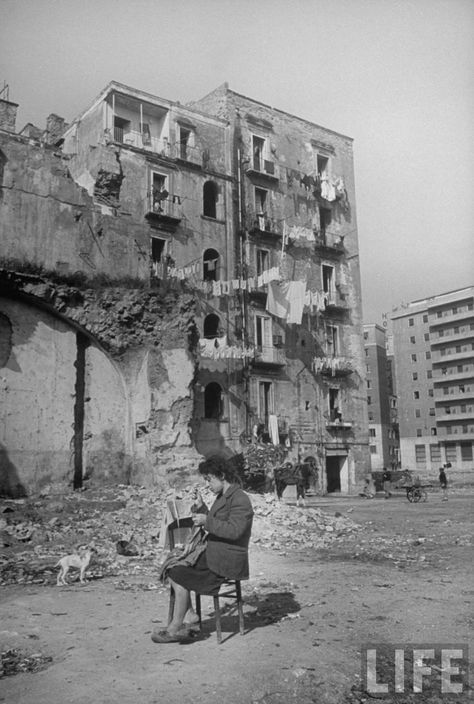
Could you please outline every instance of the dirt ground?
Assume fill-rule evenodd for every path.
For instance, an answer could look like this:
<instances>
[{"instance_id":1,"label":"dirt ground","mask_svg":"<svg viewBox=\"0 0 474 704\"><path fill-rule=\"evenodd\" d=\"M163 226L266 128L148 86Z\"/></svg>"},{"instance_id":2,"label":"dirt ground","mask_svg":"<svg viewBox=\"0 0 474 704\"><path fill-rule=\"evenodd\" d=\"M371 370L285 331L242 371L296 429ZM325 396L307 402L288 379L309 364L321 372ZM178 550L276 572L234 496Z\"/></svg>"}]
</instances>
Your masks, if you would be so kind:
<instances>
[{"instance_id":1,"label":"dirt ground","mask_svg":"<svg viewBox=\"0 0 474 704\"><path fill-rule=\"evenodd\" d=\"M338 704L381 701L361 685L361 653L365 643L468 643L472 644L474 582L472 560L474 492L456 492L445 503L434 490L426 503L410 504L401 492L389 500L334 497L311 497L307 503L330 513L347 514L364 528L326 550L277 551L255 545L251 546L251 579L244 583L246 634L242 637L237 632L237 618L232 614L223 619L223 644L217 644L211 612L212 598L203 597L204 635L189 644L155 644L149 639L154 626L167 623L168 593L159 583L145 585L139 575L118 581L108 577L62 587L30 584L0 587L0 645L3 652L9 649L49 658L41 670L0 677L0 701L10 704L113 704L198 704L280 704L297 703ZM396 702L448 702L434 689L422 694L405 694ZM409 537L410 549L402 553L391 550L393 536ZM471 689L455 701L473 701Z\"/></svg>"}]
</instances>

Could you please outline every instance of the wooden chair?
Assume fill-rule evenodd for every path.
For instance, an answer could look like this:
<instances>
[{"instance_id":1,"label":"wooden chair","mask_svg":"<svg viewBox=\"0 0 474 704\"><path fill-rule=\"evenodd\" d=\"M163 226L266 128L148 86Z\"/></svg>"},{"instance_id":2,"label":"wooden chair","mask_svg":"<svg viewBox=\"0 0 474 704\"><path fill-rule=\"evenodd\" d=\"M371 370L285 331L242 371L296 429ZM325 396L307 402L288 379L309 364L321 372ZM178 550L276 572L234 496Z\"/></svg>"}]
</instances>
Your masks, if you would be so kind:
<instances>
[{"instance_id":1,"label":"wooden chair","mask_svg":"<svg viewBox=\"0 0 474 704\"><path fill-rule=\"evenodd\" d=\"M213 596L214 606L214 614L217 640L220 645L222 642L221 614L219 598L224 598L233 599L235 603L231 606L231 610L237 608L239 620L239 635L244 635L245 631L242 594L241 591L241 580L229 580L224 581L221 587L218 595ZM201 605L201 594L195 593L195 609L199 619L199 628L202 629ZM170 596L168 618L168 625L171 621L174 613L175 597L174 591L171 587Z\"/></svg>"},{"instance_id":2,"label":"wooden chair","mask_svg":"<svg viewBox=\"0 0 474 704\"><path fill-rule=\"evenodd\" d=\"M239 631L240 635L244 635L244 620L243 605L240 580L226 580L222 585L218 595L213 596L217 640L220 645L222 641L221 618L221 614L219 598L221 597L235 600L230 610L237 608L239 619ZM184 542L191 532L193 527L193 523L190 517L186 516L168 525L167 530L167 543L172 550L178 542ZM170 595L168 617L168 625L171 621L174 613L175 597L174 590L170 587ZM199 619L199 628L202 629L201 606L201 595L195 592L195 609Z\"/></svg>"}]
</instances>

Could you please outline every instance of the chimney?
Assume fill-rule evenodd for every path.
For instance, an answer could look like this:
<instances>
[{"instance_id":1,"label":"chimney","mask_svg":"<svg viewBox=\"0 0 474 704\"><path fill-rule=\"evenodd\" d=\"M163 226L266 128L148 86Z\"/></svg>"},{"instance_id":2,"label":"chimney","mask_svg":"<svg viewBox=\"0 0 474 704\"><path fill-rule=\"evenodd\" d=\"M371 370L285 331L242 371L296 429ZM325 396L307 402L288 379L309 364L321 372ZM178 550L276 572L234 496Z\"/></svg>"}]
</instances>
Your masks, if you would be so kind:
<instances>
[{"instance_id":1,"label":"chimney","mask_svg":"<svg viewBox=\"0 0 474 704\"><path fill-rule=\"evenodd\" d=\"M55 144L58 142L66 128L65 119L53 113L48 116L46 121L46 125L45 142L48 144Z\"/></svg>"},{"instance_id":2,"label":"chimney","mask_svg":"<svg viewBox=\"0 0 474 704\"><path fill-rule=\"evenodd\" d=\"M15 133L18 104L8 101L9 100L0 99L0 129Z\"/></svg>"}]
</instances>

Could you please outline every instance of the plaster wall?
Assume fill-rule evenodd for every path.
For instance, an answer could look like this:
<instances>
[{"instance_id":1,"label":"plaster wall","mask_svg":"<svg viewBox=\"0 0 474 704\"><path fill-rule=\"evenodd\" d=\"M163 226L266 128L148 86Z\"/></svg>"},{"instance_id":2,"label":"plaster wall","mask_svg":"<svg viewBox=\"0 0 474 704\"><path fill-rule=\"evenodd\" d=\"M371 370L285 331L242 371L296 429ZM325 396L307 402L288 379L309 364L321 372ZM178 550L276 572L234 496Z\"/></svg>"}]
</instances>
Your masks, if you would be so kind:
<instances>
[{"instance_id":1,"label":"plaster wall","mask_svg":"<svg viewBox=\"0 0 474 704\"><path fill-rule=\"evenodd\" d=\"M0 415L0 442L2 447L0 481L0 489L2 493L24 494L53 481L61 482L72 481L74 422L74 384L75 378L74 363L76 359L76 333L63 322L43 311L9 299L0 298L0 313L11 322L11 344L8 359L0 371L1 392Z\"/></svg>"}]
</instances>

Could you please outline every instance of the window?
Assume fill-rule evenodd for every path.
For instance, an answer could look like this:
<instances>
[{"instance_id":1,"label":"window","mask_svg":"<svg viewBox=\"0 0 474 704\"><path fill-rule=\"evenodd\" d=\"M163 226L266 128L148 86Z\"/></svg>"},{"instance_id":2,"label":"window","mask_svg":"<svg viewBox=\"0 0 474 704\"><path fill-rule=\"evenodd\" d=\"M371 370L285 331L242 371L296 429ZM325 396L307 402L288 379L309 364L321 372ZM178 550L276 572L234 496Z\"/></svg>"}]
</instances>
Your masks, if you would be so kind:
<instances>
[{"instance_id":1,"label":"window","mask_svg":"<svg viewBox=\"0 0 474 704\"><path fill-rule=\"evenodd\" d=\"M415 445L415 460L417 465L424 464L426 463L426 446L424 445Z\"/></svg>"},{"instance_id":2,"label":"window","mask_svg":"<svg viewBox=\"0 0 474 704\"><path fill-rule=\"evenodd\" d=\"M456 462L457 456L456 448L456 444L454 443L446 443L445 450L446 462Z\"/></svg>"},{"instance_id":3,"label":"window","mask_svg":"<svg viewBox=\"0 0 474 704\"><path fill-rule=\"evenodd\" d=\"M125 135L130 132L130 121L120 117L114 115L114 123L113 128L114 136L113 134L114 141L118 142L123 143Z\"/></svg>"},{"instance_id":4,"label":"window","mask_svg":"<svg viewBox=\"0 0 474 704\"><path fill-rule=\"evenodd\" d=\"M413 318L409 318L408 323L410 327L413 326L414 326L414 320Z\"/></svg>"},{"instance_id":5,"label":"window","mask_svg":"<svg viewBox=\"0 0 474 704\"><path fill-rule=\"evenodd\" d=\"M441 318L442 316L442 311L437 311L437 318Z\"/></svg>"},{"instance_id":6,"label":"window","mask_svg":"<svg viewBox=\"0 0 474 704\"><path fill-rule=\"evenodd\" d=\"M455 315L458 313L458 309L455 305L452 309L452 314Z\"/></svg>"},{"instance_id":7,"label":"window","mask_svg":"<svg viewBox=\"0 0 474 704\"><path fill-rule=\"evenodd\" d=\"M428 389L428 396L430 397L434 397L434 392L433 388L429 388L431 389Z\"/></svg>"},{"instance_id":8,"label":"window","mask_svg":"<svg viewBox=\"0 0 474 704\"><path fill-rule=\"evenodd\" d=\"M219 317L213 313L206 316L204 320L203 329L203 334L204 338L208 339L212 339L218 337L219 333L220 321Z\"/></svg>"},{"instance_id":9,"label":"window","mask_svg":"<svg viewBox=\"0 0 474 704\"><path fill-rule=\"evenodd\" d=\"M374 428L369 428L369 436L372 437L376 437L376 429Z\"/></svg>"},{"instance_id":10,"label":"window","mask_svg":"<svg viewBox=\"0 0 474 704\"><path fill-rule=\"evenodd\" d=\"M367 388L371 388L371 381L369 380L367 380Z\"/></svg>"},{"instance_id":11,"label":"window","mask_svg":"<svg viewBox=\"0 0 474 704\"><path fill-rule=\"evenodd\" d=\"M368 419L369 421L373 421L374 419L374 414L371 412L369 412L368 415Z\"/></svg>"},{"instance_id":12,"label":"window","mask_svg":"<svg viewBox=\"0 0 474 704\"><path fill-rule=\"evenodd\" d=\"M461 444L460 442L461 452L461 460L464 461L472 461L473 459L473 452L472 443L470 443L462 442Z\"/></svg>"},{"instance_id":13,"label":"window","mask_svg":"<svg viewBox=\"0 0 474 704\"><path fill-rule=\"evenodd\" d=\"M466 404L461 404L460 408L460 412L463 413L467 412L466 411Z\"/></svg>"},{"instance_id":14,"label":"window","mask_svg":"<svg viewBox=\"0 0 474 704\"><path fill-rule=\"evenodd\" d=\"M341 420L340 396L340 392L339 388L329 388L328 399L330 421Z\"/></svg>"},{"instance_id":15,"label":"window","mask_svg":"<svg viewBox=\"0 0 474 704\"><path fill-rule=\"evenodd\" d=\"M431 359L431 353L430 351L426 351L425 353L425 357L427 360Z\"/></svg>"},{"instance_id":16,"label":"window","mask_svg":"<svg viewBox=\"0 0 474 704\"><path fill-rule=\"evenodd\" d=\"M428 315L426 314L424 314L422 319L423 321L423 323L428 323Z\"/></svg>"},{"instance_id":17,"label":"window","mask_svg":"<svg viewBox=\"0 0 474 704\"><path fill-rule=\"evenodd\" d=\"M367 401L368 405L371 405L372 401L371 396L367 396Z\"/></svg>"},{"instance_id":18,"label":"window","mask_svg":"<svg viewBox=\"0 0 474 704\"><path fill-rule=\"evenodd\" d=\"M429 415L431 416L435 416L435 408L429 408Z\"/></svg>"},{"instance_id":19,"label":"window","mask_svg":"<svg viewBox=\"0 0 474 704\"><path fill-rule=\"evenodd\" d=\"M412 375L412 380L415 381L418 379L418 374L417 372L413 372Z\"/></svg>"},{"instance_id":20,"label":"window","mask_svg":"<svg viewBox=\"0 0 474 704\"><path fill-rule=\"evenodd\" d=\"M191 139L192 133L190 129L187 129L181 126L179 126L178 156L180 159L187 160L189 156L189 149L191 145Z\"/></svg>"},{"instance_id":21,"label":"window","mask_svg":"<svg viewBox=\"0 0 474 704\"><path fill-rule=\"evenodd\" d=\"M156 237L151 237L151 254L153 275L159 278L164 278L164 267L165 263L163 260L163 253L168 242L164 239Z\"/></svg>"},{"instance_id":22,"label":"window","mask_svg":"<svg viewBox=\"0 0 474 704\"><path fill-rule=\"evenodd\" d=\"M410 342L413 344L417 343L416 342L416 340L415 336L411 336L410 338Z\"/></svg>"},{"instance_id":23,"label":"window","mask_svg":"<svg viewBox=\"0 0 474 704\"><path fill-rule=\"evenodd\" d=\"M439 445L432 444L428 447L430 447L430 459L432 463L441 463L441 449Z\"/></svg>"},{"instance_id":24,"label":"window","mask_svg":"<svg viewBox=\"0 0 474 704\"><path fill-rule=\"evenodd\" d=\"M364 340L368 340L369 336L368 332L364 332Z\"/></svg>"},{"instance_id":25,"label":"window","mask_svg":"<svg viewBox=\"0 0 474 704\"><path fill-rule=\"evenodd\" d=\"M422 437L422 430L418 428L417 430L416 428L416 436L418 437Z\"/></svg>"},{"instance_id":26,"label":"window","mask_svg":"<svg viewBox=\"0 0 474 704\"><path fill-rule=\"evenodd\" d=\"M413 363L417 362L417 356L416 354L412 354L411 356L411 360Z\"/></svg>"},{"instance_id":27,"label":"window","mask_svg":"<svg viewBox=\"0 0 474 704\"><path fill-rule=\"evenodd\" d=\"M338 330L337 326L328 325L326 328L326 332L327 352L328 356L338 356L339 352L338 335Z\"/></svg>"},{"instance_id":28,"label":"window","mask_svg":"<svg viewBox=\"0 0 474 704\"><path fill-rule=\"evenodd\" d=\"M269 251L264 249L256 249L256 272L258 276L269 269Z\"/></svg>"},{"instance_id":29,"label":"window","mask_svg":"<svg viewBox=\"0 0 474 704\"><path fill-rule=\"evenodd\" d=\"M443 330L439 330L438 335L439 339L440 338L444 336L444 332Z\"/></svg>"},{"instance_id":30,"label":"window","mask_svg":"<svg viewBox=\"0 0 474 704\"><path fill-rule=\"evenodd\" d=\"M327 176L329 175L329 158L323 155L319 154L317 156L317 171L320 178L323 174Z\"/></svg>"},{"instance_id":31,"label":"window","mask_svg":"<svg viewBox=\"0 0 474 704\"><path fill-rule=\"evenodd\" d=\"M266 381L260 381L258 384L258 414L259 418L264 424L266 429L268 427L269 414L271 416L274 412L273 387L272 382Z\"/></svg>"},{"instance_id":32,"label":"window","mask_svg":"<svg viewBox=\"0 0 474 704\"><path fill-rule=\"evenodd\" d=\"M370 445L370 453L373 454L377 454L377 449L376 445Z\"/></svg>"},{"instance_id":33,"label":"window","mask_svg":"<svg viewBox=\"0 0 474 704\"><path fill-rule=\"evenodd\" d=\"M253 169L257 171L264 171L264 164L266 153L266 140L253 134L252 139L252 157Z\"/></svg>"},{"instance_id":34,"label":"window","mask_svg":"<svg viewBox=\"0 0 474 704\"><path fill-rule=\"evenodd\" d=\"M458 344L455 348L455 352L457 353L461 353L461 346L459 345Z\"/></svg>"},{"instance_id":35,"label":"window","mask_svg":"<svg viewBox=\"0 0 474 704\"><path fill-rule=\"evenodd\" d=\"M449 395L449 387L443 387L443 395Z\"/></svg>"},{"instance_id":36,"label":"window","mask_svg":"<svg viewBox=\"0 0 474 704\"><path fill-rule=\"evenodd\" d=\"M421 413L420 409L415 409L415 416L416 418L420 418L421 417Z\"/></svg>"},{"instance_id":37,"label":"window","mask_svg":"<svg viewBox=\"0 0 474 704\"><path fill-rule=\"evenodd\" d=\"M464 369L463 370L463 365L457 365L457 373L463 373Z\"/></svg>"},{"instance_id":38,"label":"window","mask_svg":"<svg viewBox=\"0 0 474 704\"><path fill-rule=\"evenodd\" d=\"M431 427L430 432L431 432L431 436L436 436L437 434L437 428L435 427Z\"/></svg>"},{"instance_id":39,"label":"window","mask_svg":"<svg viewBox=\"0 0 474 704\"><path fill-rule=\"evenodd\" d=\"M459 326L455 326L454 329L454 334L459 334Z\"/></svg>"},{"instance_id":40,"label":"window","mask_svg":"<svg viewBox=\"0 0 474 704\"><path fill-rule=\"evenodd\" d=\"M205 387L204 400L204 417L210 419L218 419L222 417L223 411L223 395L221 386L216 382L211 382Z\"/></svg>"},{"instance_id":41,"label":"window","mask_svg":"<svg viewBox=\"0 0 474 704\"><path fill-rule=\"evenodd\" d=\"M321 269L322 273L322 280L323 292L328 295L329 299L335 295L335 271L333 266L325 264L323 264Z\"/></svg>"},{"instance_id":42,"label":"window","mask_svg":"<svg viewBox=\"0 0 474 704\"><path fill-rule=\"evenodd\" d=\"M430 337L429 333L425 333L424 335L424 339L425 341L429 341Z\"/></svg>"},{"instance_id":43,"label":"window","mask_svg":"<svg viewBox=\"0 0 474 704\"><path fill-rule=\"evenodd\" d=\"M260 350L265 349L273 348L272 331L272 322L269 317L260 315L255 315L255 344Z\"/></svg>"},{"instance_id":44,"label":"window","mask_svg":"<svg viewBox=\"0 0 474 704\"><path fill-rule=\"evenodd\" d=\"M420 394L419 391L414 391L413 393L413 397L415 400L420 398Z\"/></svg>"},{"instance_id":45,"label":"window","mask_svg":"<svg viewBox=\"0 0 474 704\"><path fill-rule=\"evenodd\" d=\"M211 218L216 219L217 215L218 187L216 183L212 181L206 181L203 187L203 216Z\"/></svg>"},{"instance_id":46,"label":"window","mask_svg":"<svg viewBox=\"0 0 474 704\"><path fill-rule=\"evenodd\" d=\"M215 281L219 280L219 254L216 250L212 249L206 249L203 255L203 281Z\"/></svg>"},{"instance_id":47,"label":"window","mask_svg":"<svg viewBox=\"0 0 474 704\"><path fill-rule=\"evenodd\" d=\"M365 349L365 356L369 356L369 350L367 349Z\"/></svg>"},{"instance_id":48,"label":"window","mask_svg":"<svg viewBox=\"0 0 474 704\"><path fill-rule=\"evenodd\" d=\"M371 373L371 370L369 365L366 365L366 371L367 373Z\"/></svg>"},{"instance_id":49,"label":"window","mask_svg":"<svg viewBox=\"0 0 474 704\"><path fill-rule=\"evenodd\" d=\"M166 212L169 202L169 195L168 176L157 172L151 172L151 208L154 213L162 213Z\"/></svg>"},{"instance_id":50,"label":"window","mask_svg":"<svg viewBox=\"0 0 474 704\"><path fill-rule=\"evenodd\" d=\"M319 207L320 233L324 239L326 234L328 230L331 223L331 210L325 208Z\"/></svg>"},{"instance_id":51,"label":"window","mask_svg":"<svg viewBox=\"0 0 474 704\"><path fill-rule=\"evenodd\" d=\"M431 379L432 377L432 370L427 370L427 371L426 375L428 379Z\"/></svg>"}]
</instances>

